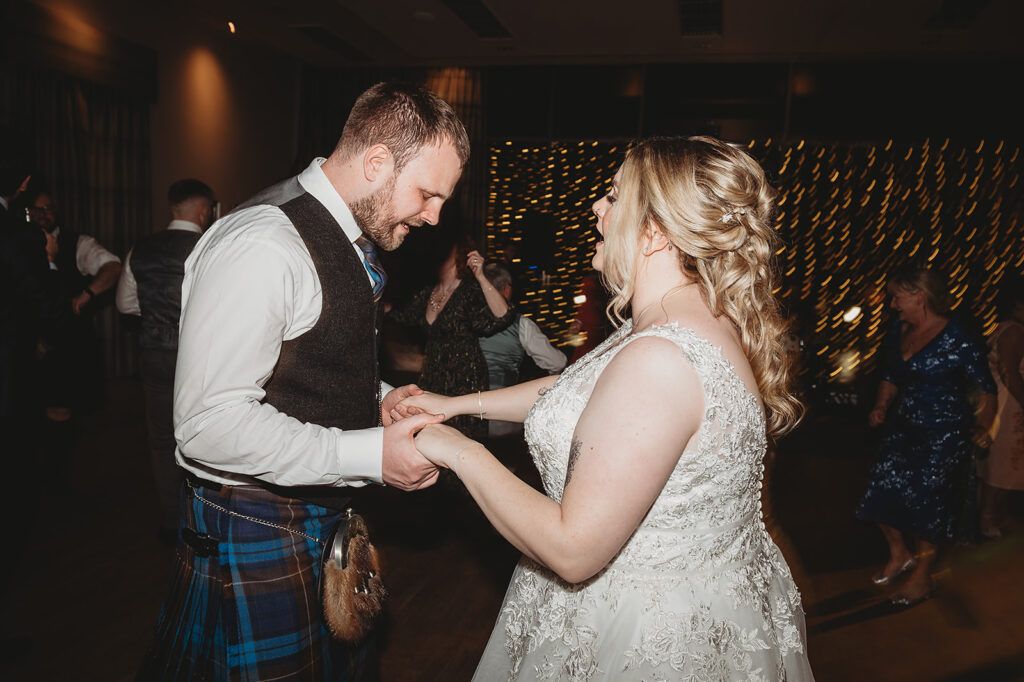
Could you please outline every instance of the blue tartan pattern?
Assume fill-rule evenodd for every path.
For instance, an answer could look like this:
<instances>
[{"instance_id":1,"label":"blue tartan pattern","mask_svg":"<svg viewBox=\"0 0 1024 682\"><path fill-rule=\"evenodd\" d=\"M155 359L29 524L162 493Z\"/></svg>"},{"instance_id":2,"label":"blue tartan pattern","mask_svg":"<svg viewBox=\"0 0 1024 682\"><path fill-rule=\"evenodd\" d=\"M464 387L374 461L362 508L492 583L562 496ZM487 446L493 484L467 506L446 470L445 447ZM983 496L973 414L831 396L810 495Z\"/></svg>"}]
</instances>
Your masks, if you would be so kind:
<instances>
[{"instance_id":1,"label":"blue tartan pattern","mask_svg":"<svg viewBox=\"0 0 1024 682\"><path fill-rule=\"evenodd\" d=\"M356 651L333 640L322 619L322 601L320 591L322 545L310 539L221 512L197 499L197 495L233 512L285 526L322 541L326 539L341 513L296 499L284 498L257 487L225 487L221 493L205 488L191 489L186 483L182 496L183 526L217 541L217 554L203 558L187 544L179 541L175 572L159 621L156 640L140 671L139 680L208 680L219 682L242 680L350 680L360 678L360 670L365 664L366 650Z\"/></svg>"}]
</instances>

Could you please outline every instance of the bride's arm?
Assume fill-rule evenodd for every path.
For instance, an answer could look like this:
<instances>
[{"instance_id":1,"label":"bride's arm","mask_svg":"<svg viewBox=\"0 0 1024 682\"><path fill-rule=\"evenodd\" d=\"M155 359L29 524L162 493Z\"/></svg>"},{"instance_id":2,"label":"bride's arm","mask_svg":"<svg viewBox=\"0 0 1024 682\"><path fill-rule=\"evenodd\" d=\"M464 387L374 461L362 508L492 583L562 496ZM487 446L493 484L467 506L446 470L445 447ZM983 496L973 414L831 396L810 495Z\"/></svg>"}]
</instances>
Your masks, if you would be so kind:
<instances>
[{"instance_id":1,"label":"bride's arm","mask_svg":"<svg viewBox=\"0 0 1024 682\"><path fill-rule=\"evenodd\" d=\"M577 424L572 441L565 488L561 505L518 479L479 444L458 435L453 429L427 427L417 438L417 445L429 458L454 470L497 530L526 555L546 565L570 583L586 580L605 566L635 530L666 483L682 451L699 426L703 412L702 391L697 376L673 342L649 336L630 343L606 366Z\"/></svg>"},{"instance_id":2,"label":"bride's arm","mask_svg":"<svg viewBox=\"0 0 1024 682\"><path fill-rule=\"evenodd\" d=\"M473 415L488 419L515 422L523 422L527 414L539 397L557 380L558 376L549 376L497 390L466 394L461 396L449 397L428 393L407 398L396 408L392 416L397 419L425 412L436 414L443 414L448 418L461 415Z\"/></svg>"}]
</instances>

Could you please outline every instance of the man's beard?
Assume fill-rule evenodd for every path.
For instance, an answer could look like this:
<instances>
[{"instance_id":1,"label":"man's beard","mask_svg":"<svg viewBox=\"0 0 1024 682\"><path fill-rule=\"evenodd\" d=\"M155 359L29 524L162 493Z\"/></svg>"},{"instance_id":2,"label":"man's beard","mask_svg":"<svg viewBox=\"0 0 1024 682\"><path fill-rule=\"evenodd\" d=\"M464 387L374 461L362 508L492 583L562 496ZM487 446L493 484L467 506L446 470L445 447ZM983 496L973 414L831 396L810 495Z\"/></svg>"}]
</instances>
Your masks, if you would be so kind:
<instances>
[{"instance_id":1,"label":"man's beard","mask_svg":"<svg viewBox=\"0 0 1024 682\"><path fill-rule=\"evenodd\" d=\"M394 251L402 242L404 235L397 234L395 229L399 221L391 209L391 205L396 183L393 175L385 186L367 196L352 203L350 210L358 226L378 247L386 251Z\"/></svg>"}]
</instances>

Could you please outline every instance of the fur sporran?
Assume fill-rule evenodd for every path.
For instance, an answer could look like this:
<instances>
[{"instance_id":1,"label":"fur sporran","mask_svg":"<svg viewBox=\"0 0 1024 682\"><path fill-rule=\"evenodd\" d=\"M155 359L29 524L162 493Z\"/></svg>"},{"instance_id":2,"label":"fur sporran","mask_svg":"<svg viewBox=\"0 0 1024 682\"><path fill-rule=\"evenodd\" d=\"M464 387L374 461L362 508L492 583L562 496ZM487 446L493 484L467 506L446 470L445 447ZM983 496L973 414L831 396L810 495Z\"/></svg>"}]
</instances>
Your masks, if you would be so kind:
<instances>
[{"instance_id":1,"label":"fur sporran","mask_svg":"<svg viewBox=\"0 0 1024 682\"><path fill-rule=\"evenodd\" d=\"M378 552L369 539L367 527L363 518L349 509L325 547L323 582L323 604L325 620L335 639L351 644L360 643L380 620L387 595L382 579Z\"/></svg>"}]
</instances>

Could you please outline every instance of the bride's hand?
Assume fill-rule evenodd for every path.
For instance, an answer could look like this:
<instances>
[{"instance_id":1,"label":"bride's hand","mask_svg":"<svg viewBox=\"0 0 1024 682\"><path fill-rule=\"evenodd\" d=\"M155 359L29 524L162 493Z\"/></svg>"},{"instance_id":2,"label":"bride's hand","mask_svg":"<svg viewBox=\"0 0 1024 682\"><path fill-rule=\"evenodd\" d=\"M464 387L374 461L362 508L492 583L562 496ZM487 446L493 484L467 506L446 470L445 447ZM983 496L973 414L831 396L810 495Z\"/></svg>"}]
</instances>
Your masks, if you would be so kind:
<instances>
[{"instance_id":1,"label":"bride's hand","mask_svg":"<svg viewBox=\"0 0 1024 682\"><path fill-rule=\"evenodd\" d=\"M415 445L422 455L436 465L451 469L455 457L468 446L477 444L475 441L465 436L456 429L442 424L433 424L425 427L415 436Z\"/></svg>"},{"instance_id":2,"label":"bride's hand","mask_svg":"<svg viewBox=\"0 0 1024 682\"><path fill-rule=\"evenodd\" d=\"M448 413L451 398L439 394L428 392L408 396L392 408L390 413L393 420L397 421L407 417L425 413L434 414L443 414L447 417L456 416Z\"/></svg>"}]
</instances>

